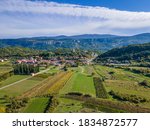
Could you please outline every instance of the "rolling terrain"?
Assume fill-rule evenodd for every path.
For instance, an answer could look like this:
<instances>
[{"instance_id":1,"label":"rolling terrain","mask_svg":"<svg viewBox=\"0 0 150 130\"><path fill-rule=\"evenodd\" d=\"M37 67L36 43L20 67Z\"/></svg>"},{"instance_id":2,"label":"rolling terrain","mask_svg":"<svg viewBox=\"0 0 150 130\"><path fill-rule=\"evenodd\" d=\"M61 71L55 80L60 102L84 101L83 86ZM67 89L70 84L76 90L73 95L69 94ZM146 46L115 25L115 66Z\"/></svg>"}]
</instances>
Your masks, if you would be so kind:
<instances>
[{"instance_id":1,"label":"rolling terrain","mask_svg":"<svg viewBox=\"0 0 150 130\"><path fill-rule=\"evenodd\" d=\"M101 54L96 57L91 51L70 50L61 50L59 49L55 52L35 50L17 47L15 52L15 48L1 48L4 52L8 52L9 52L9 56L5 53L4 53L2 61L0 63L0 78L1 76L0 85L0 112L15 113L77 113L83 112L88 113L88 112L117 113L150 113L150 80L149 57L150 43L144 44L137 44L116 48ZM24 72L28 70L31 64L39 68L39 72L37 72L33 75ZM28 58L40 60L35 63L30 60L28 64L24 58ZM16 64L18 68L19 74L12 70ZM13 62L17 59L22 59L23 63L19 63ZM37 55L39 51L40 55ZM7 59L4 57L10 57Z\"/></svg>"},{"instance_id":2,"label":"rolling terrain","mask_svg":"<svg viewBox=\"0 0 150 130\"><path fill-rule=\"evenodd\" d=\"M47 37L24 38L14 39L1 39L0 42L0 47L17 46L32 48L37 49L41 49L39 50L45 49L54 50L58 48L62 48L75 49L75 48L87 50L98 50L105 51L109 50L113 48L125 46L132 44L139 44L146 43L150 42L150 35L149 33L146 33L137 35L131 36L121 36L109 35L105 34L105 35L92 34L88 34L73 36L65 36Z\"/></svg>"}]
</instances>

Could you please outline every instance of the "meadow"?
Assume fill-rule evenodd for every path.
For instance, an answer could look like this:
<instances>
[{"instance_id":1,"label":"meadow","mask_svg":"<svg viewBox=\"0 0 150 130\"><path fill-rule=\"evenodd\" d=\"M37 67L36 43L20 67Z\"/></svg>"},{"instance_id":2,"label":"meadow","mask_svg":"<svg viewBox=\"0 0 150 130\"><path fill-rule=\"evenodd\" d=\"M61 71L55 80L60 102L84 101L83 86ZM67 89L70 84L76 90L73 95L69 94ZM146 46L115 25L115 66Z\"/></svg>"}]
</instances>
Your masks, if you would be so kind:
<instances>
[{"instance_id":1,"label":"meadow","mask_svg":"<svg viewBox=\"0 0 150 130\"><path fill-rule=\"evenodd\" d=\"M136 74L132 72L124 70L125 69L112 68L104 66L96 66L97 72L101 74L105 80L104 79L104 84L107 91L108 92L110 92L112 90L116 92L118 92L124 94L136 95L142 97L147 98L145 99L150 100L150 94L149 96L150 90L150 88L140 85L141 82L145 80L149 82L150 82L150 78L141 74ZM145 102L147 103L139 104L139 105L147 107L150 107L150 102Z\"/></svg>"},{"instance_id":2,"label":"meadow","mask_svg":"<svg viewBox=\"0 0 150 130\"><path fill-rule=\"evenodd\" d=\"M88 74L90 73L86 73L84 72L83 74L81 70L80 70L76 72L74 72L74 73L70 80L69 80L63 88L63 89L60 90L60 94L66 94L70 92L79 92L85 94L89 94L94 97L96 96L95 88L94 86L93 77L89 75Z\"/></svg>"},{"instance_id":3,"label":"meadow","mask_svg":"<svg viewBox=\"0 0 150 130\"><path fill-rule=\"evenodd\" d=\"M44 113L45 110L47 105L48 105L49 98L32 98L28 104L21 112L26 113Z\"/></svg>"}]
</instances>

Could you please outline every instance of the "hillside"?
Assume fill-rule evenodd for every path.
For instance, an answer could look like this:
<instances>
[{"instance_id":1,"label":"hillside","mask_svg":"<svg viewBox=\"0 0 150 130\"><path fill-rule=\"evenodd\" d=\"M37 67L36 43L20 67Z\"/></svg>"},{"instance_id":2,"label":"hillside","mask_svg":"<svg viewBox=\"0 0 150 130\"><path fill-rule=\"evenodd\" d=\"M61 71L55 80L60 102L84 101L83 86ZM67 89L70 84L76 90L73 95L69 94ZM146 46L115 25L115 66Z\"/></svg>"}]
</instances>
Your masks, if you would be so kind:
<instances>
[{"instance_id":1,"label":"hillside","mask_svg":"<svg viewBox=\"0 0 150 130\"><path fill-rule=\"evenodd\" d=\"M20 57L26 56L39 55L42 51L32 49L28 48L16 47L8 47L4 48L0 48L0 58L6 57L10 57L8 58L13 57L17 57L22 56Z\"/></svg>"},{"instance_id":2,"label":"hillside","mask_svg":"<svg viewBox=\"0 0 150 130\"><path fill-rule=\"evenodd\" d=\"M143 33L145 34L141 34L133 36L118 36L105 34L105 35L92 34L88 34L73 36L67 36L61 35L63 36L49 37L41 37L29 38L11 39L1 39L0 42L0 47L16 46L20 46L25 47L37 49L49 49L53 50L57 48L64 48L73 49L75 48L87 50L100 50L105 51L109 50L113 48L125 46L132 44L139 44L146 43L150 42L150 33Z\"/></svg>"},{"instance_id":3,"label":"hillside","mask_svg":"<svg viewBox=\"0 0 150 130\"><path fill-rule=\"evenodd\" d=\"M126 47L116 48L106 52L107 53L104 53L99 56L94 60L97 62L114 62L118 61L122 62L127 61L145 62L150 62L150 43L146 43L148 44L138 44L130 45Z\"/></svg>"}]
</instances>

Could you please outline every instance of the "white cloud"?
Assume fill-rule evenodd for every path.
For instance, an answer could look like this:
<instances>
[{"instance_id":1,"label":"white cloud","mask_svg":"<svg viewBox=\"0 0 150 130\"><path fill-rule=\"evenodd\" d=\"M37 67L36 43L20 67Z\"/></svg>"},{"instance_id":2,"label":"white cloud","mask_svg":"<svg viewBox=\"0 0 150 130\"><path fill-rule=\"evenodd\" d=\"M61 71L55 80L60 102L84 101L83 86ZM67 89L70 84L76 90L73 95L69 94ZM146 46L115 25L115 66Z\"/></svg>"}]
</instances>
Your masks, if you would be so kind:
<instances>
[{"instance_id":1,"label":"white cloud","mask_svg":"<svg viewBox=\"0 0 150 130\"><path fill-rule=\"evenodd\" d=\"M98 7L86 6L67 4L62 4L51 2L42 1L12 0L0 0L0 29L4 31L0 33L0 37L16 37L27 36L50 35L57 35L64 34L69 35L87 33L105 33L122 34L126 35L130 34L130 32L135 33L142 33L144 28L150 28L150 12L137 12L121 11L113 9L102 7ZM149 32L150 30L145 29ZM128 33L127 30L130 30Z\"/></svg>"}]
</instances>

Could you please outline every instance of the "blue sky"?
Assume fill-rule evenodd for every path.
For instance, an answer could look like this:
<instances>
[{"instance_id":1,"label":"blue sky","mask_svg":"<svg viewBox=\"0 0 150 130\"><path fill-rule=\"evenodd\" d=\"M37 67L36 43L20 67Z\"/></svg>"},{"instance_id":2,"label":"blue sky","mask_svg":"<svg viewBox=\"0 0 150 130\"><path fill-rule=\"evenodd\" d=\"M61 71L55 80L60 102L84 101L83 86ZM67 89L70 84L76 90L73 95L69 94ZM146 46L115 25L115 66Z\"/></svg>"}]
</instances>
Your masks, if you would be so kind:
<instances>
[{"instance_id":1,"label":"blue sky","mask_svg":"<svg viewBox=\"0 0 150 130\"><path fill-rule=\"evenodd\" d=\"M76 4L83 5L96 6L100 6L105 7L112 8L120 10L136 11L145 11L149 12L150 10L150 0L53 0L54 2L65 3ZM50 1L52 0L48 0L46 1Z\"/></svg>"},{"instance_id":2,"label":"blue sky","mask_svg":"<svg viewBox=\"0 0 150 130\"><path fill-rule=\"evenodd\" d=\"M24 37L45 36L68 35L91 34L103 34L126 35L131 35L150 32L150 9L148 6L150 5L150 1L146 0L52 0L54 1L46 0L4 0L0 0L0 31L0 38L13 38Z\"/></svg>"}]
</instances>

